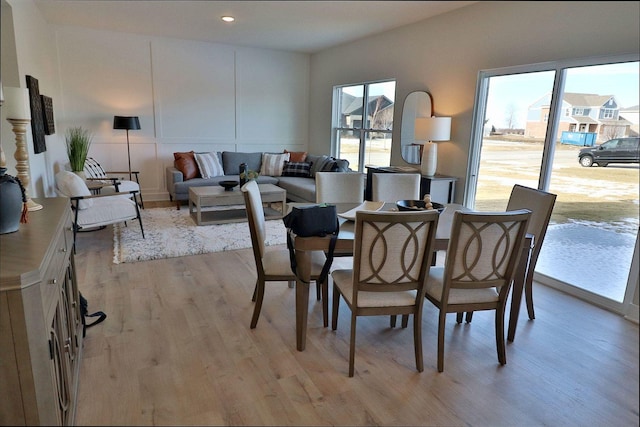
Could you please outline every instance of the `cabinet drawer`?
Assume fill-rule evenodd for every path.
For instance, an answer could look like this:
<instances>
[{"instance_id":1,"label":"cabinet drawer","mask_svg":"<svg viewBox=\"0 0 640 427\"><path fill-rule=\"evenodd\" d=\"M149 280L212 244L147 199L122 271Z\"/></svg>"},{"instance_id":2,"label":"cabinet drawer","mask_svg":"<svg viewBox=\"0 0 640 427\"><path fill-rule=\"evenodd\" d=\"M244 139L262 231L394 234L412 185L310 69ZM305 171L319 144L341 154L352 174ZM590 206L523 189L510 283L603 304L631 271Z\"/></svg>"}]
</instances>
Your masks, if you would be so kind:
<instances>
[{"instance_id":1,"label":"cabinet drawer","mask_svg":"<svg viewBox=\"0 0 640 427\"><path fill-rule=\"evenodd\" d=\"M65 277L67 262L69 255L69 250L65 233L60 233L56 238L52 246L51 260L47 265L42 281L41 289L43 308L46 314L52 300L53 296L60 292L60 286Z\"/></svg>"}]
</instances>

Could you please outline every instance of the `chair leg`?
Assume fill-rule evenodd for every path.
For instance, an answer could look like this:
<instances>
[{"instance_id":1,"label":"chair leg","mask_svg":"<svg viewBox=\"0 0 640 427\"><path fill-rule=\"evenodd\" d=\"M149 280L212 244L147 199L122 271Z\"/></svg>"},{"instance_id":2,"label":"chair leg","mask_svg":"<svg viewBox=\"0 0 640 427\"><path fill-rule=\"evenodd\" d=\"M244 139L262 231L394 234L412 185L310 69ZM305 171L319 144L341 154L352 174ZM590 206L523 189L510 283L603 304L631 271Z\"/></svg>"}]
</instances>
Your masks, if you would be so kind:
<instances>
[{"instance_id":1,"label":"chair leg","mask_svg":"<svg viewBox=\"0 0 640 427\"><path fill-rule=\"evenodd\" d=\"M446 318L446 312L441 309L439 316L438 333L437 358L437 367L439 372L443 372L444 368L444 338Z\"/></svg>"},{"instance_id":2,"label":"chair leg","mask_svg":"<svg viewBox=\"0 0 640 427\"><path fill-rule=\"evenodd\" d=\"M328 278L321 284L317 284L317 288L321 286L322 290L322 295L321 297L322 301L323 321L323 325L325 328L328 327L329 316L328 299Z\"/></svg>"},{"instance_id":3,"label":"chair leg","mask_svg":"<svg viewBox=\"0 0 640 427\"><path fill-rule=\"evenodd\" d=\"M352 311L351 321L350 342L349 365L349 377L353 377L354 375L355 348L356 340L356 321L357 317L355 313Z\"/></svg>"},{"instance_id":4,"label":"chair leg","mask_svg":"<svg viewBox=\"0 0 640 427\"><path fill-rule=\"evenodd\" d=\"M396 322L397 316L395 315L391 315L390 318L390 326L391 328L395 328L396 326Z\"/></svg>"},{"instance_id":5,"label":"chair leg","mask_svg":"<svg viewBox=\"0 0 640 427\"><path fill-rule=\"evenodd\" d=\"M458 312L456 315L456 322L459 324L461 324L463 320L464 312Z\"/></svg>"},{"instance_id":6,"label":"chair leg","mask_svg":"<svg viewBox=\"0 0 640 427\"><path fill-rule=\"evenodd\" d=\"M504 323L505 305L496 309L495 327L496 343L497 353L499 362L502 366L506 364L506 349L504 333Z\"/></svg>"},{"instance_id":7,"label":"chair leg","mask_svg":"<svg viewBox=\"0 0 640 427\"><path fill-rule=\"evenodd\" d=\"M256 327L260 313L264 295L265 287L264 280L259 280L257 285L257 289L256 302L254 308L253 314L250 327L252 329Z\"/></svg>"},{"instance_id":8,"label":"chair leg","mask_svg":"<svg viewBox=\"0 0 640 427\"><path fill-rule=\"evenodd\" d=\"M530 320L535 320L535 315L533 303L532 287L533 283L533 270L527 273L527 278L525 284L525 296L527 308L528 315Z\"/></svg>"},{"instance_id":9,"label":"chair leg","mask_svg":"<svg viewBox=\"0 0 640 427\"><path fill-rule=\"evenodd\" d=\"M340 293L335 283L333 287L332 310L332 330L337 330L338 314L340 298Z\"/></svg>"},{"instance_id":10,"label":"chair leg","mask_svg":"<svg viewBox=\"0 0 640 427\"><path fill-rule=\"evenodd\" d=\"M258 285L258 279L254 287L254 291L252 297L252 302L254 302L256 301Z\"/></svg>"},{"instance_id":11,"label":"chair leg","mask_svg":"<svg viewBox=\"0 0 640 427\"><path fill-rule=\"evenodd\" d=\"M317 301L320 301L321 299L321 290L322 284L316 281L316 295Z\"/></svg>"},{"instance_id":12,"label":"chair leg","mask_svg":"<svg viewBox=\"0 0 640 427\"><path fill-rule=\"evenodd\" d=\"M473 312L467 312L465 317L465 321L468 323L471 323L472 318L473 314Z\"/></svg>"},{"instance_id":13,"label":"chair leg","mask_svg":"<svg viewBox=\"0 0 640 427\"><path fill-rule=\"evenodd\" d=\"M416 363L416 367L419 372L423 372L424 368L423 356L422 343L422 329L421 331L422 321L420 312L416 312L414 315L414 326L413 324L414 331L414 346ZM404 321L404 314L403 319Z\"/></svg>"},{"instance_id":14,"label":"chair leg","mask_svg":"<svg viewBox=\"0 0 640 427\"><path fill-rule=\"evenodd\" d=\"M406 315L402 315L402 320L401 327L403 328L407 328L409 319L409 315L405 314Z\"/></svg>"}]
</instances>

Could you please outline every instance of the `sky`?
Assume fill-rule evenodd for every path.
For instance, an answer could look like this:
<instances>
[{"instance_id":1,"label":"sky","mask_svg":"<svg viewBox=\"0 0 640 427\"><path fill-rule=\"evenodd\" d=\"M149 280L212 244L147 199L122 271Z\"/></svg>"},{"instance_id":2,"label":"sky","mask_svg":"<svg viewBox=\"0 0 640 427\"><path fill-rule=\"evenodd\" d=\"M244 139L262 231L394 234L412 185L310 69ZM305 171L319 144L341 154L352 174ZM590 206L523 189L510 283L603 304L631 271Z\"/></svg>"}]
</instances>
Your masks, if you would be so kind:
<instances>
[{"instance_id":1,"label":"sky","mask_svg":"<svg viewBox=\"0 0 640 427\"><path fill-rule=\"evenodd\" d=\"M555 72L550 71L495 77L491 77L486 117L498 128L507 126L506 119L509 110L515 110L516 119L515 128L524 128L527 109L533 103L552 90ZM614 95L622 109L639 105L640 81L639 62L626 63L574 68L568 70L565 86L565 92L584 93L591 93L599 95Z\"/></svg>"}]
</instances>

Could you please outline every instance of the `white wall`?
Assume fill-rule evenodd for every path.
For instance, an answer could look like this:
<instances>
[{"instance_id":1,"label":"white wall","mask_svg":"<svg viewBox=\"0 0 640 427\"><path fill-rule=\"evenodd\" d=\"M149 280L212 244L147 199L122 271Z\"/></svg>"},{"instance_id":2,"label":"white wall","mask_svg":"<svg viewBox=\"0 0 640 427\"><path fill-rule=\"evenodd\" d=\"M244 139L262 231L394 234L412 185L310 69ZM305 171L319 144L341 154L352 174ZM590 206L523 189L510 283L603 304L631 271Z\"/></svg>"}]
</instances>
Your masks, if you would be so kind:
<instances>
[{"instance_id":1,"label":"white wall","mask_svg":"<svg viewBox=\"0 0 640 427\"><path fill-rule=\"evenodd\" d=\"M112 170L127 168L125 132L111 129L114 115L139 115L142 129L130 132L132 165L140 170L145 200L167 199L164 183L164 166L172 163L172 152L195 150L273 151L306 149L314 155L331 151L331 98L333 85L391 78L397 79L396 100L401 106L409 91L426 90L433 94L435 114L453 116L452 141L439 144L438 172L459 177L457 201L462 199L478 70L572 58L638 52L640 2L482 2L440 16L312 55L307 55L172 39L164 39L67 27L50 28L30 0L7 0L13 12L20 85L26 87L24 75L29 74L39 79L41 92L53 98L57 134L47 137L47 152L35 156L29 139L31 169L36 195L52 195L52 174L66 163L63 133L68 126L84 126L96 134L91 154ZM2 141L11 174L13 146L3 115L2 122ZM5 60L16 62L5 49L6 24L2 26L2 72L6 72ZM393 141L400 141L401 108L395 109ZM392 164L403 164L398 143L392 149Z\"/></svg>"},{"instance_id":2,"label":"white wall","mask_svg":"<svg viewBox=\"0 0 640 427\"><path fill-rule=\"evenodd\" d=\"M141 129L129 132L132 169L141 171L140 178L145 200L168 200L165 184L165 166L173 164L173 153L177 151L261 151L306 150L308 143L308 121L309 55L177 39L161 38L64 26L54 27L42 22L40 14L30 1L9 0L14 15L25 15L23 22L15 25L16 40L37 26L46 31L33 45L47 41L35 51L17 44L19 75L29 74L39 79L41 92L53 97L56 126L55 142L47 141L47 154L54 145L62 150L54 156L31 156L31 176L50 176L33 196L54 196L53 175L67 164L64 135L67 128L81 126L94 134L89 156L95 157L107 170L128 170L126 132L112 129L113 115L134 115L140 118ZM31 56L42 56L56 65L50 69L42 66L22 67L36 58ZM42 89L60 85L54 93Z\"/></svg>"},{"instance_id":3,"label":"white wall","mask_svg":"<svg viewBox=\"0 0 640 427\"><path fill-rule=\"evenodd\" d=\"M60 94L53 31L42 18L41 14L31 1L2 0L1 50L0 55L3 87L18 87L26 89L26 75L30 75L38 79L40 94L53 98L54 110L59 106ZM51 186L53 174L49 165L61 157L67 158L64 145L60 143L58 132L54 135L45 136L47 151L34 155L33 142L29 125L27 135L27 146L31 181L28 187L29 195L33 197L40 197L46 194L53 195L47 191ZM14 154L15 150L15 138L10 125L6 120L6 108L2 108L0 123L1 142L5 155L9 175L16 175Z\"/></svg>"},{"instance_id":4,"label":"white wall","mask_svg":"<svg viewBox=\"0 0 640 427\"><path fill-rule=\"evenodd\" d=\"M396 102L401 106L410 91L425 90L433 94L435 114L453 117L451 142L439 143L438 158L438 173L459 177L456 198L461 203L468 156L476 83L479 70L567 59L638 52L640 48L640 2L483 2L376 36L320 52L311 56L310 115L310 151L317 153L329 152L331 145L331 108L332 86L391 78L396 78ZM395 108L393 146L391 164L404 165L400 151L401 108Z\"/></svg>"}]
</instances>

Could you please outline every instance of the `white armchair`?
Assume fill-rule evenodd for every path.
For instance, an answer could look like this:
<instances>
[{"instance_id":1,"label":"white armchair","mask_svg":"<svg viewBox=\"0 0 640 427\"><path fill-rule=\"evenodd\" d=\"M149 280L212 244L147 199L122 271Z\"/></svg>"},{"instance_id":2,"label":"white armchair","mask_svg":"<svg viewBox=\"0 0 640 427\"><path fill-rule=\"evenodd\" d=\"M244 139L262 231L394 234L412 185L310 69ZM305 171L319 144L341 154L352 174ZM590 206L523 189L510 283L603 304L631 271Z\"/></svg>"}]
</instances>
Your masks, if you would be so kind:
<instances>
[{"instance_id":1,"label":"white armchair","mask_svg":"<svg viewBox=\"0 0 640 427\"><path fill-rule=\"evenodd\" d=\"M144 205L139 180L139 171L132 171L129 180L124 179L125 175L129 175L129 171L107 171L93 158L89 157L85 160L84 171L87 181L99 182L103 184L100 188L99 194L111 195L118 193L129 193L128 197L132 197L137 202L137 196L140 200L140 205L144 210ZM134 190L136 194L131 193ZM133 177L135 181L131 180Z\"/></svg>"},{"instance_id":2,"label":"white armchair","mask_svg":"<svg viewBox=\"0 0 640 427\"><path fill-rule=\"evenodd\" d=\"M143 238L145 237L139 207L135 201L135 196L138 192L134 190L126 192L121 191L119 195L92 195L85 182L73 172L61 171L56 176L56 190L61 196L71 198L71 207L74 213L73 225L74 237L74 253L76 246L76 235L78 231L99 227L121 222L137 219L139 222Z\"/></svg>"}]
</instances>

